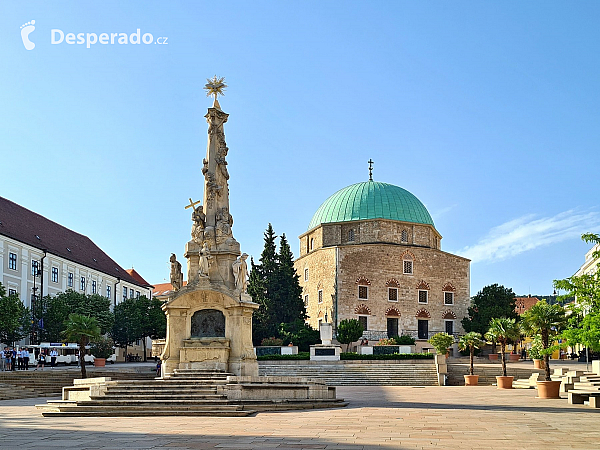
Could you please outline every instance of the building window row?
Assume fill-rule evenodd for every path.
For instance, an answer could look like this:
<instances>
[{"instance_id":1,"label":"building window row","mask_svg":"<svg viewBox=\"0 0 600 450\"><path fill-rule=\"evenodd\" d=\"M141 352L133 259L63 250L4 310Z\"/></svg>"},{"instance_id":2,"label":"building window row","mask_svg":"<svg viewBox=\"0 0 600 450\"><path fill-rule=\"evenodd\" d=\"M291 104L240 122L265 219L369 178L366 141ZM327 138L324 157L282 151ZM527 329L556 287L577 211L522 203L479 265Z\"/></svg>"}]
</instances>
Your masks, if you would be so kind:
<instances>
[{"instance_id":1,"label":"building window row","mask_svg":"<svg viewBox=\"0 0 600 450\"><path fill-rule=\"evenodd\" d=\"M85 291L86 280L84 275L80 279L80 289L81 291Z\"/></svg>"},{"instance_id":2,"label":"building window row","mask_svg":"<svg viewBox=\"0 0 600 450\"><path fill-rule=\"evenodd\" d=\"M55 283L58 283L59 279L59 271L58 267L52 267L51 272L51 281Z\"/></svg>"},{"instance_id":3,"label":"building window row","mask_svg":"<svg viewBox=\"0 0 600 450\"><path fill-rule=\"evenodd\" d=\"M68 287L73 287L74 285L74 274L71 272L69 272L68 275L67 283Z\"/></svg>"},{"instance_id":4,"label":"building window row","mask_svg":"<svg viewBox=\"0 0 600 450\"><path fill-rule=\"evenodd\" d=\"M359 285L358 288L358 298L361 300L368 300L369 296L368 294L369 286ZM418 289L418 304L428 304L428 290L424 289ZM398 287L388 287L388 301L393 302L398 302ZM444 305L454 305L454 292L444 292Z\"/></svg>"},{"instance_id":5,"label":"building window row","mask_svg":"<svg viewBox=\"0 0 600 450\"><path fill-rule=\"evenodd\" d=\"M37 276L40 274L39 265L39 261L35 260L32 260L31 272L32 276Z\"/></svg>"}]
</instances>

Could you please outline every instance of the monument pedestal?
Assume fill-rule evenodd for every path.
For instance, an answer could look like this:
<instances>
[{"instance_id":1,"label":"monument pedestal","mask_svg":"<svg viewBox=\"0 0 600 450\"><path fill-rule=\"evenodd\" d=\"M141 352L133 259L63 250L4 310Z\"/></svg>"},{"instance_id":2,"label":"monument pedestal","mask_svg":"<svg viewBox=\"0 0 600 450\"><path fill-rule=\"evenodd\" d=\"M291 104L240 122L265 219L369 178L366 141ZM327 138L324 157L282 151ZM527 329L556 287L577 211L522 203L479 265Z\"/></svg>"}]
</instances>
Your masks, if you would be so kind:
<instances>
[{"instance_id":1,"label":"monument pedestal","mask_svg":"<svg viewBox=\"0 0 600 450\"><path fill-rule=\"evenodd\" d=\"M322 343L316 345L310 346L310 360L321 361L340 361L341 346L332 343L332 324L328 323L320 323L320 336Z\"/></svg>"},{"instance_id":2,"label":"monument pedestal","mask_svg":"<svg viewBox=\"0 0 600 450\"><path fill-rule=\"evenodd\" d=\"M258 365L252 344L252 312L259 306L255 303L237 299L233 296L240 293L232 292L223 285L211 283L208 279L201 281L202 289L190 284L179 291L163 308L167 316L167 333L164 350L161 356L163 363L163 374L170 375L177 369L198 369L228 372L238 376L258 376Z\"/></svg>"}]
</instances>

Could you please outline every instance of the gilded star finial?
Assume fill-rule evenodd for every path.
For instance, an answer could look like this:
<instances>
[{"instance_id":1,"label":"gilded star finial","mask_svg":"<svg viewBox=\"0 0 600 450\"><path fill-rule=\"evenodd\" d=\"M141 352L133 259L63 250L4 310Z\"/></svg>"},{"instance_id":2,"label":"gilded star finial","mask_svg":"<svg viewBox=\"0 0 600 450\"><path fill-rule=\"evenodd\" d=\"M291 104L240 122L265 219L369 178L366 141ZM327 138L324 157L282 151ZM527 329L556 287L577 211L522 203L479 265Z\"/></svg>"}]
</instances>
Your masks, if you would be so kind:
<instances>
[{"instance_id":1,"label":"gilded star finial","mask_svg":"<svg viewBox=\"0 0 600 450\"><path fill-rule=\"evenodd\" d=\"M219 77L215 76L207 79L207 82L204 88L207 92L207 97L214 96L216 102L218 95L224 96L224 91L227 87L224 81L224 77Z\"/></svg>"}]
</instances>

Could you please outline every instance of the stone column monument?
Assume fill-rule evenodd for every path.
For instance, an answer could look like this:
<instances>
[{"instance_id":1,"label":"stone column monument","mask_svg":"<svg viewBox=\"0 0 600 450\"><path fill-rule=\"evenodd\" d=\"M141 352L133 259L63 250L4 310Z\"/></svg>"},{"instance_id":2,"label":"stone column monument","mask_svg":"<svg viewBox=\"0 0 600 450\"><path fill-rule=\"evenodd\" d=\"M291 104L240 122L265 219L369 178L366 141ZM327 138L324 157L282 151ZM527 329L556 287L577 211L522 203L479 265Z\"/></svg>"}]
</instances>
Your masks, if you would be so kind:
<instances>
[{"instance_id":1,"label":"stone column monument","mask_svg":"<svg viewBox=\"0 0 600 450\"><path fill-rule=\"evenodd\" d=\"M200 172L203 178L204 192L202 204L191 199L186 209L191 209L192 228L191 239L185 246L188 285L176 289L163 307L167 317L167 332L164 349L161 358L163 362L163 374L170 374L175 369L199 369L227 371L239 376L258 376L258 366L252 343L252 312L258 307L246 292L247 278L246 254L241 255L239 243L234 239L232 231L233 219L229 209L229 176L226 158L229 150L225 140L224 127L229 115L222 111L217 99L226 86L221 78L215 77L206 81L207 95L214 95L213 105L205 116L208 123L208 140L206 156L202 161Z\"/></svg>"}]
</instances>

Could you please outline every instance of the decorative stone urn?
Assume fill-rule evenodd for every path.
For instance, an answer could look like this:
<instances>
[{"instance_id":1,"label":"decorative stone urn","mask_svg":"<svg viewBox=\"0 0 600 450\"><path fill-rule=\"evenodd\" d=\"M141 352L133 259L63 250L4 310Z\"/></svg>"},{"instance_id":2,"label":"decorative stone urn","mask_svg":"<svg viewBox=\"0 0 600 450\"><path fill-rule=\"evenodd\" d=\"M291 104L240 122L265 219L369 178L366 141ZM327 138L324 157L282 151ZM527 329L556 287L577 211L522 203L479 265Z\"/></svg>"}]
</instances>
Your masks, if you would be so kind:
<instances>
[{"instance_id":1,"label":"decorative stone urn","mask_svg":"<svg viewBox=\"0 0 600 450\"><path fill-rule=\"evenodd\" d=\"M514 377L512 376L496 376L497 384L497 389L512 389L512 384Z\"/></svg>"},{"instance_id":2,"label":"decorative stone urn","mask_svg":"<svg viewBox=\"0 0 600 450\"><path fill-rule=\"evenodd\" d=\"M492 353L488 355L489 360L492 361L497 361L499 357L500 356L496 353Z\"/></svg>"},{"instance_id":3,"label":"decorative stone urn","mask_svg":"<svg viewBox=\"0 0 600 450\"><path fill-rule=\"evenodd\" d=\"M545 399L560 399L560 391L561 381L537 381L536 383L538 391L538 398Z\"/></svg>"},{"instance_id":4,"label":"decorative stone urn","mask_svg":"<svg viewBox=\"0 0 600 450\"><path fill-rule=\"evenodd\" d=\"M519 361L521 355L512 353L510 354L509 355L509 361L514 362Z\"/></svg>"},{"instance_id":5,"label":"decorative stone urn","mask_svg":"<svg viewBox=\"0 0 600 450\"><path fill-rule=\"evenodd\" d=\"M478 385L478 381L479 375L464 375L465 382L465 386L476 386Z\"/></svg>"}]
</instances>

